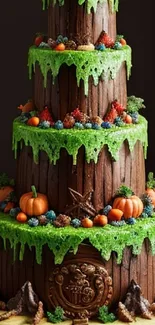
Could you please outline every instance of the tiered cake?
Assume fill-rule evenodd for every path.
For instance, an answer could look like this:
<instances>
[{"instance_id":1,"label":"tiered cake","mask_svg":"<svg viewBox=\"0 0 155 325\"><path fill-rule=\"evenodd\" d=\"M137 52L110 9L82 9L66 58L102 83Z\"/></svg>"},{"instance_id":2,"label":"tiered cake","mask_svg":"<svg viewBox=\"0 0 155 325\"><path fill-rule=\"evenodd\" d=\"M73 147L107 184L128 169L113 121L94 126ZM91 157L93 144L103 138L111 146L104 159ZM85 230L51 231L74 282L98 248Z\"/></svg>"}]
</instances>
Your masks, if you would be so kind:
<instances>
[{"instance_id":1,"label":"tiered cake","mask_svg":"<svg viewBox=\"0 0 155 325\"><path fill-rule=\"evenodd\" d=\"M118 41L116 26L116 12L118 8L118 0L105 0L97 2L97 0L68 0L53 2L44 0L43 5L48 11L48 38L29 48L28 61L30 79L34 71L34 92L35 122L39 120L37 127L29 122L31 111L23 106L21 115L13 122L13 147L17 161L16 191L18 199L34 185L39 193L46 195L49 203L49 208L62 218L67 215L73 219L88 217L93 218L102 211L105 206L110 203L117 189L123 184L131 188L138 197L145 191L145 168L144 161L147 144L147 122L141 115L134 124L130 114L128 121L126 110L128 106L127 89L127 79L130 75L131 65L131 47ZM97 313L99 306L108 305L114 306L123 299L132 278L141 285L145 297L152 303L155 296L155 261L150 252L148 238L154 248L153 223L143 220L133 226L129 225L120 228L108 225L104 228L94 227L90 229L69 227L57 228L50 226L31 228L27 225L23 225L9 219L7 223L1 216L1 249L0 254L1 262L0 292L3 299L10 299L26 281L31 281L36 292L43 302L46 309L51 310L57 306L62 306L67 317L74 318L91 317ZM48 115L47 119L41 120L45 110ZM12 262L15 248L17 254L15 262ZM116 103L121 111L120 116L115 108ZM108 39L105 47L103 39L106 35ZM31 225L36 226L35 221L31 219ZM113 45L108 45L113 39ZM116 115L113 119L113 111Z\"/></svg>"}]
</instances>

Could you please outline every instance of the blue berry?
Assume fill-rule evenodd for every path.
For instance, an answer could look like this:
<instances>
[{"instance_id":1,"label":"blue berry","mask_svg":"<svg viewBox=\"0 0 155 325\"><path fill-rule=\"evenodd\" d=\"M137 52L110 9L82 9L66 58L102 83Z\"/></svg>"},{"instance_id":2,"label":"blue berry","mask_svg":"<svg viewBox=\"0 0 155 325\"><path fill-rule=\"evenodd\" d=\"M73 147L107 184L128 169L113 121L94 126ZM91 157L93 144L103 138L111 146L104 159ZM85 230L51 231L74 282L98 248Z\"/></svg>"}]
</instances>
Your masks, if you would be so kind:
<instances>
[{"instance_id":1,"label":"blue berry","mask_svg":"<svg viewBox=\"0 0 155 325\"><path fill-rule=\"evenodd\" d=\"M101 127L107 129L111 128L112 126L110 122L102 122Z\"/></svg>"},{"instance_id":2,"label":"blue berry","mask_svg":"<svg viewBox=\"0 0 155 325\"><path fill-rule=\"evenodd\" d=\"M74 128L82 130L80 129L84 129L84 127L82 123L78 122L77 121L74 125Z\"/></svg>"},{"instance_id":3,"label":"blue berry","mask_svg":"<svg viewBox=\"0 0 155 325\"><path fill-rule=\"evenodd\" d=\"M108 205L104 207L103 211L103 215L106 215L107 216L109 212L112 208L112 206L110 205Z\"/></svg>"},{"instance_id":4,"label":"blue berry","mask_svg":"<svg viewBox=\"0 0 155 325\"><path fill-rule=\"evenodd\" d=\"M153 212L153 206L151 205L147 205L149 206L145 206L143 210L144 214L145 213L149 216L151 216Z\"/></svg>"},{"instance_id":5,"label":"blue berry","mask_svg":"<svg viewBox=\"0 0 155 325\"><path fill-rule=\"evenodd\" d=\"M54 211L52 210L50 210L46 212L45 215L47 218L48 219L51 221L54 221L56 219L56 215Z\"/></svg>"},{"instance_id":6,"label":"blue berry","mask_svg":"<svg viewBox=\"0 0 155 325\"><path fill-rule=\"evenodd\" d=\"M58 44L63 43L63 36L61 35L60 34L57 38L56 43Z\"/></svg>"},{"instance_id":7,"label":"blue berry","mask_svg":"<svg viewBox=\"0 0 155 325\"><path fill-rule=\"evenodd\" d=\"M131 217L132 218L127 219L126 222L126 223L130 225L134 225L136 223L136 219Z\"/></svg>"},{"instance_id":8,"label":"blue berry","mask_svg":"<svg viewBox=\"0 0 155 325\"><path fill-rule=\"evenodd\" d=\"M104 51L106 48L107 47L103 44L99 44L95 46L96 51L97 50Z\"/></svg>"},{"instance_id":9,"label":"blue berry","mask_svg":"<svg viewBox=\"0 0 155 325\"><path fill-rule=\"evenodd\" d=\"M120 220L122 221L112 221L110 224L113 226L120 227L126 224L124 220Z\"/></svg>"},{"instance_id":10,"label":"blue berry","mask_svg":"<svg viewBox=\"0 0 155 325\"><path fill-rule=\"evenodd\" d=\"M61 120L58 120L55 124L55 128L58 130L60 130L64 128L63 123Z\"/></svg>"},{"instance_id":11,"label":"blue berry","mask_svg":"<svg viewBox=\"0 0 155 325\"><path fill-rule=\"evenodd\" d=\"M71 221L71 225L75 228L77 228L81 226L81 221L78 219L76 218Z\"/></svg>"},{"instance_id":12,"label":"blue berry","mask_svg":"<svg viewBox=\"0 0 155 325\"><path fill-rule=\"evenodd\" d=\"M141 218L148 218L148 214L144 212L141 214Z\"/></svg>"},{"instance_id":13,"label":"blue berry","mask_svg":"<svg viewBox=\"0 0 155 325\"><path fill-rule=\"evenodd\" d=\"M45 120L46 121L42 121L39 125L40 128L45 129L50 128L50 122Z\"/></svg>"},{"instance_id":14,"label":"blue berry","mask_svg":"<svg viewBox=\"0 0 155 325\"><path fill-rule=\"evenodd\" d=\"M39 220L36 218L32 218L28 220L28 225L32 227L35 227L39 225Z\"/></svg>"},{"instance_id":15,"label":"blue berry","mask_svg":"<svg viewBox=\"0 0 155 325\"><path fill-rule=\"evenodd\" d=\"M101 129L101 126L99 124L95 123L93 123L92 126L93 129L97 130Z\"/></svg>"},{"instance_id":16,"label":"blue berry","mask_svg":"<svg viewBox=\"0 0 155 325\"><path fill-rule=\"evenodd\" d=\"M12 208L9 213L11 217L16 217L21 210L18 206L17 208Z\"/></svg>"},{"instance_id":17,"label":"blue berry","mask_svg":"<svg viewBox=\"0 0 155 325\"><path fill-rule=\"evenodd\" d=\"M86 129L92 129L92 123L88 122L89 123L85 123L84 126Z\"/></svg>"},{"instance_id":18,"label":"blue berry","mask_svg":"<svg viewBox=\"0 0 155 325\"><path fill-rule=\"evenodd\" d=\"M123 126L124 124L123 120L119 117L117 117L116 119L115 117L114 124L117 126Z\"/></svg>"},{"instance_id":19,"label":"blue berry","mask_svg":"<svg viewBox=\"0 0 155 325\"><path fill-rule=\"evenodd\" d=\"M115 50L119 50L122 49L122 44L119 42L115 42L114 48Z\"/></svg>"},{"instance_id":20,"label":"blue berry","mask_svg":"<svg viewBox=\"0 0 155 325\"><path fill-rule=\"evenodd\" d=\"M49 44L44 42L41 42L38 47L41 48L50 48Z\"/></svg>"},{"instance_id":21,"label":"blue berry","mask_svg":"<svg viewBox=\"0 0 155 325\"><path fill-rule=\"evenodd\" d=\"M64 36L63 41L64 44L68 42L68 38L66 36L65 38Z\"/></svg>"}]
</instances>

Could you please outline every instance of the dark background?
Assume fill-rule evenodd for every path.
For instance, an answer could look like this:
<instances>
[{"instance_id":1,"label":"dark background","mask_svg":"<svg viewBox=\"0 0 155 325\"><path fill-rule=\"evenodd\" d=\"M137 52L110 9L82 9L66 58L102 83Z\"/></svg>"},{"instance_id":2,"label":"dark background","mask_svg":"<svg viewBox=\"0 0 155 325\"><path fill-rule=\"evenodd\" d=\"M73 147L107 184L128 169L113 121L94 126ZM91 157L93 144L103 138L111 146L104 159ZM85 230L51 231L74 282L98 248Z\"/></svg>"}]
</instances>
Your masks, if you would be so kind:
<instances>
[{"instance_id":1,"label":"dark background","mask_svg":"<svg viewBox=\"0 0 155 325\"><path fill-rule=\"evenodd\" d=\"M15 168L16 162L14 161L13 154L11 147L12 137L12 122L18 113L17 106L26 102L28 98L32 98L32 84L28 79L27 58L28 48L33 42L35 33L40 31L47 32L47 12L42 10L41 0L1 0L0 9L0 29L1 33L0 60L1 65L0 72L1 105L0 110L0 172L7 172L12 178L15 174ZM128 44L132 47L133 53L133 62L132 75L128 84L128 95L133 95L144 98L146 107L147 107L143 112L149 123L149 143L148 154L146 164L146 171L155 171L155 147L154 143L155 125L154 101L153 76L153 44L154 40L153 29L153 0L120 0L119 12L117 15L117 30L118 34L124 34Z\"/></svg>"}]
</instances>

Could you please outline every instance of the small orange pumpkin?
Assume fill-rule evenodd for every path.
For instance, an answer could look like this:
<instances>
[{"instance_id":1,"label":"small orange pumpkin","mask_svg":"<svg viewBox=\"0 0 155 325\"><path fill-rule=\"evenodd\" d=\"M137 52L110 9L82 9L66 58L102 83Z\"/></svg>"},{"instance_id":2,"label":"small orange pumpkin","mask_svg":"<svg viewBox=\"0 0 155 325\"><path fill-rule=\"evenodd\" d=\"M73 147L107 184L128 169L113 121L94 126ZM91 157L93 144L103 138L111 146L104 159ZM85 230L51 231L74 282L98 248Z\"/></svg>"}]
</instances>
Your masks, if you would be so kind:
<instances>
[{"instance_id":1,"label":"small orange pumpkin","mask_svg":"<svg viewBox=\"0 0 155 325\"><path fill-rule=\"evenodd\" d=\"M146 189L145 193L151 198L152 204L155 208L155 180L153 172L149 172L148 174L148 178L146 184Z\"/></svg>"},{"instance_id":2,"label":"small orange pumpkin","mask_svg":"<svg viewBox=\"0 0 155 325\"><path fill-rule=\"evenodd\" d=\"M94 219L93 223L94 221L94 225L104 226L108 223L108 219L107 216L103 215L97 215Z\"/></svg>"},{"instance_id":3,"label":"small orange pumpkin","mask_svg":"<svg viewBox=\"0 0 155 325\"><path fill-rule=\"evenodd\" d=\"M5 201L7 197L8 197L10 193L14 191L13 187L9 186L5 186L1 188L0 189L0 202Z\"/></svg>"},{"instance_id":4,"label":"small orange pumpkin","mask_svg":"<svg viewBox=\"0 0 155 325\"><path fill-rule=\"evenodd\" d=\"M127 219L132 217L134 218L138 218L141 214L143 210L143 204L141 200L138 196L134 195L131 189L123 185L118 189L117 196L114 200L113 205L113 209L118 209L122 211L123 213L124 218Z\"/></svg>"},{"instance_id":5,"label":"small orange pumpkin","mask_svg":"<svg viewBox=\"0 0 155 325\"><path fill-rule=\"evenodd\" d=\"M81 221L82 226L85 228L89 228L93 227L93 221L87 217L85 218Z\"/></svg>"},{"instance_id":6,"label":"small orange pumpkin","mask_svg":"<svg viewBox=\"0 0 155 325\"><path fill-rule=\"evenodd\" d=\"M108 215L108 219L111 221L120 221L123 215L123 214L122 210L121 210L117 208L113 208L109 211Z\"/></svg>"},{"instance_id":7,"label":"small orange pumpkin","mask_svg":"<svg viewBox=\"0 0 155 325\"><path fill-rule=\"evenodd\" d=\"M132 118L128 113L125 118L125 122L128 124L132 124Z\"/></svg>"},{"instance_id":8,"label":"small orange pumpkin","mask_svg":"<svg viewBox=\"0 0 155 325\"><path fill-rule=\"evenodd\" d=\"M40 122L39 118L35 116L33 117L31 117L27 122L28 125L31 126L38 126Z\"/></svg>"},{"instance_id":9,"label":"small orange pumpkin","mask_svg":"<svg viewBox=\"0 0 155 325\"><path fill-rule=\"evenodd\" d=\"M37 216L42 215L48 211L48 200L46 195L39 193L37 193L35 186L31 186L32 191L24 194L21 197L19 202L19 206L22 211L23 212L29 216Z\"/></svg>"},{"instance_id":10,"label":"small orange pumpkin","mask_svg":"<svg viewBox=\"0 0 155 325\"><path fill-rule=\"evenodd\" d=\"M25 213L21 212L20 211L16 217L16 219L18 222L25 223L27 220L27 215Z\"/></svg>"},{"instance_id":11,"label":"small orange pumpkin","mask_svg":"<svg viewBox=\"0 0 155 325\"><path fill-rule=\"evenodd\" d=\"M64 51L65 50L65 46L64 43L59 43L55 48L56 51Z\"/></svg>"},{"instance_id":12,"label":"small orange pumpkin","mask_svg":"<svg viewBox=\"0 0 155 325\"><path fill-rule=\"evenodd\" d=\"M155 191L151 188L147 188L145 192L146 192L146 195L147 193L150 197L153 205L155 208Z\"/></svg>"}]
</instances>

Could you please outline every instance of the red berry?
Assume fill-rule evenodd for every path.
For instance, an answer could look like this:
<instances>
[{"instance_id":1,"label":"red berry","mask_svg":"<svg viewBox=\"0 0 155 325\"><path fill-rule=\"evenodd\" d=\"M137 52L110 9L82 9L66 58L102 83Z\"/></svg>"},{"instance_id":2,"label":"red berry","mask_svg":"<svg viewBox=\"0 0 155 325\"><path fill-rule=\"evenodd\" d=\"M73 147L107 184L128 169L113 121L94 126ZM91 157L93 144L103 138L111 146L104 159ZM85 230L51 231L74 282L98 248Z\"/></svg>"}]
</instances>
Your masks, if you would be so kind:
<instances>
[{"instance_id":1,"label":"red berry","mask_svg":"<svg viewBox=\"0 0 155 325\"><path fill-rule=\"evenodd\" d=\"M36 36L36 37L34 41L34 45L38 47L41 43L42 41L43 43L43 35L40 35Z\"/></svg>"}]
</instances>

